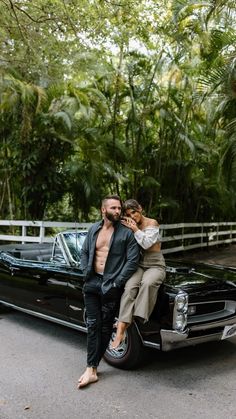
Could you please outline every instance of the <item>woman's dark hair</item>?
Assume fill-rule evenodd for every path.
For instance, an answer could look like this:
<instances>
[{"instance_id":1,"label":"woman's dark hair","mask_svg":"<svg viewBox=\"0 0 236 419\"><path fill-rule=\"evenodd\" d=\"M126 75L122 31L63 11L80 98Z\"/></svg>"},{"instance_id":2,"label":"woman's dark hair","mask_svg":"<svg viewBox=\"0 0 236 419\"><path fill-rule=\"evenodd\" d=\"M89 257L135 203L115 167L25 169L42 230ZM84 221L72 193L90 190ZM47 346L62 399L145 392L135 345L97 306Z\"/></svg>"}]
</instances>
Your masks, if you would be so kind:
<instances>
[{"instance_id":1,"label":"woman's dark hair","mask_svg":"<svg viewBox=\"0 0 236 419\"><path fill-rule=\"evenodd\" d=\"M126 200L123 204L123 208L122 206L123 211L128 210L126 209L131 209L136 211L140 211L140 207L141 207L139 203L134 199L130 199Z\"/></svg>"}]
</instances>

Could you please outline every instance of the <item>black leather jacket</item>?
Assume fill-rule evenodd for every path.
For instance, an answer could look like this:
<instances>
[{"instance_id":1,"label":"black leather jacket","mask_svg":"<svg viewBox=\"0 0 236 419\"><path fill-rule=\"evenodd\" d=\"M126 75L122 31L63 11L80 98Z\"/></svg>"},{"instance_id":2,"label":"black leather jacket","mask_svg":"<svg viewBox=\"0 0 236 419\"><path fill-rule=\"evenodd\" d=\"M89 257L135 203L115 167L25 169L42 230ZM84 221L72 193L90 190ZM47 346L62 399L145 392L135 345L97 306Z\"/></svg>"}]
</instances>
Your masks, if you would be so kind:
<instances>
[{"instance_id":1,"label":"black leather jacket","mask_svg":"<svg viewBox=\"0 0 236 419\"><path fill-rule=\"evenodd\" d=\"M114 225L114 232L111 239L109 250L103 275L102 292L105 294L112 286L116 286L120 288L124 286L126 282L137 269L140 255L140 249L135 239L132 231L119 222ZM96 247L96 241L99 230L103 227L103 220L92 225L89 230L83 245L81 255L81 268L83 271L85 281L88 281L94 274L94 258Z\"/></svg>"}]
</instances>

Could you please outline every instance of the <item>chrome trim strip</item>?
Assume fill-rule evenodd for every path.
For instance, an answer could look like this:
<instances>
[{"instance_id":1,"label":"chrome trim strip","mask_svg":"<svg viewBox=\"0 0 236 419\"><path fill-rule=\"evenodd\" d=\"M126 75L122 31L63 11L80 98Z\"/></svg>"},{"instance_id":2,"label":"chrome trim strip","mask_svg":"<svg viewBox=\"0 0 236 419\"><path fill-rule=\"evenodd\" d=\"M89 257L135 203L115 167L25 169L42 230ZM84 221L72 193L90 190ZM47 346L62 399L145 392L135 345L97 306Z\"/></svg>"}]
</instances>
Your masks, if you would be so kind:
<instances>
[{"instance_id":1,"label":"chrome trim strip","mask_svg":"<svg viewBox=\"0 0 236 419\"><path fill-rule=\"evenodd\" d=\"M142 336L138 326L135 320L134 321L133 323L135 327L140 338L143 345L143 346L152 348L160 350L161 349L161 345L157 343L156 343L146 340L143 339L143 336Z\"/></svg>"},{"instance_id":2,"label":"chrome trim strip","mask_svg":"<svg viewBox=\"0 0 236 419\"><path fill-rule=\"evenodd\" d=\"M7 302L0 300L0 303L4 305L5 306L10 307L17 310L43 319L48 320L55 323L80 331L87 333L87 328L70 322L43 314L32 310L23 308Z\"/></svg>"},{"instance_id":3,"label":"chrome trim strip","mask_svg":"<svg viewBox=\"0 0 236 419\"><path fill-rule=\"evenodd\" d=\"M138 326L135 320L134 321L133 323L139 336L141 340L142 344L144 344L144 341Z\"/></svg>"},{"instance_id":4,"label":"chrome trim strip","mask_svg":"<svg viewBox=\"0 0 236 419\"><path fill-rule=\"evenodd\" d=\"M82 308L72 305L69 305L69 308L75 311L82 311Z\"/></svg>"},{"instance_id":5,"label":"chrome trim strip","mask_svg":"<svg viewBox=\"0 0 236 419\"><path fill-rule=\"evenodd\" d=\"M226 326L227 325L232 325L236 323L236 316L234 316L227 319L222 319L219 321L212 322L209 324L210 323L196 325L190 326L190 330L192 331L205 330L209 330L213 328L222 327Z\"/></svg>"},{"instance_id":6,"label":"chrome trim strip","mask_svg":"<svg viewBox=\"0 0 236 419\"><path fill-rule=\"evenodd\" d=\"M160 350L161 349L161 345L157 343L152 342L144 340L142 342L145 347L148 347Z\"/></svg>"}]
</instances>

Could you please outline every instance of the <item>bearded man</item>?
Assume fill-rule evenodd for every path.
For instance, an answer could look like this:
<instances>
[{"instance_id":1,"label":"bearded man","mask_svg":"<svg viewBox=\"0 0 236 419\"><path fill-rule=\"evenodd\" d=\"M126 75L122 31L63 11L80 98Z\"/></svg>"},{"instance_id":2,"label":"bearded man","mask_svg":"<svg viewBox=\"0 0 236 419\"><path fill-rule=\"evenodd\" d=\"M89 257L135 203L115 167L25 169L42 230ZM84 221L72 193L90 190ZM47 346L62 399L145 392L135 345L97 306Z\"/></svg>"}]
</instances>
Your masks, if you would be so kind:
<instances>
[{"instance_id":1,"label":"bearded man","mask_svg":"<svg viewBox=\"0 0 236 419\"><path fill-rule=\"evenodd\" d=\"M83 271L85 281L83 291L86 313L87 337L87 366L85 371L78 381L78 388L82 388L98 381L97 368L101 359L105 352L110 340L113 328L114 320L118 310L121 296L126 282L138 268L140 250L132 231L123 225L120 220L122 205L120 197L116 195L111 195L105 197L102 201L101 211L102 215L102 220L92 225L89 230L82 248L81 259L81 268Z\"/></svg>"}]
</instances>

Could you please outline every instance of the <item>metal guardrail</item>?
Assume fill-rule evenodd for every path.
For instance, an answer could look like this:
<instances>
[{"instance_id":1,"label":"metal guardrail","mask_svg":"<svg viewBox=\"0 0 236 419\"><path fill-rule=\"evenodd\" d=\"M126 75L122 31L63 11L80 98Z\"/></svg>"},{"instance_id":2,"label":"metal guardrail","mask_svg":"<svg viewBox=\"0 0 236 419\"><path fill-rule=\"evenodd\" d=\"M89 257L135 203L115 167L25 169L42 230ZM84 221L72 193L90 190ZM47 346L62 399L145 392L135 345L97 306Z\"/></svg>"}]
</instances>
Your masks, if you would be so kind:
<instances>
[{"instance_id":1,"label":"metal guardrail","mask_svg":"<svg viewBox=\"0 0 236 419\"><path fill-rule=\"evenodd\" d=\"M90 223L61 222L41 221L6 220L5 220L0 220L0 229L1 231L1 226L8 227L8 231L12 230L12 234L0 234L0 241L6 241L26 243L35 242L37 243L52 242L54 238L54 234L62 230L69 229L87 229L92 224ZM48 234L46 230L50 230L52 232ZM30 229L30 234L27 233Z\"/></svg>"},{"instance_id":2,"label":"metal guardrail","mask_svg":"<svg viewBox=\"0 0 236 419\"><path fill-rule=\"evenodd\" d=\"M160 226L162 237L162 249L164 254L166 254L217 245L236 242L236 222L214 222L210 223L190 223L168 224L164 224ZM0 230L7 228L7 234L0 234L0 241L6 241L26 243L38 242L36 243L52 242L55 234L61 230L70 229L86 229L90 227L91 223L60 222L42 221L26 221L20 220L16 221L6 220L0 220Z\"/></svg>"},{"instance_id":3,"label":"metal guardrail","mask_svg":"<svg viewBox=\"0 0 236 419\"><path fill-rule=\"evenodd\" d=\"M224 244L236 243L236 222L212 222L210 223L185 223L161 225L162 235L162 249L165 254L200 248L206 248L210 246L214 246Z\"/></svg>"}]
</instances>

